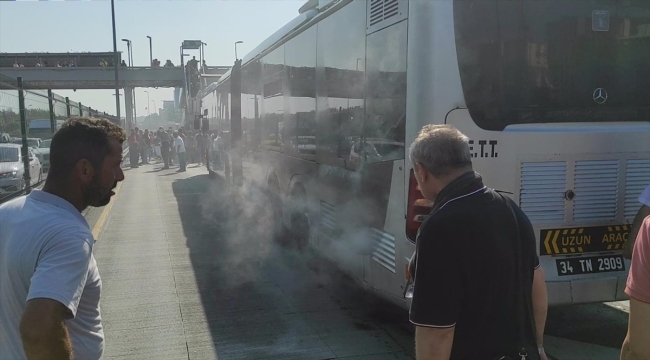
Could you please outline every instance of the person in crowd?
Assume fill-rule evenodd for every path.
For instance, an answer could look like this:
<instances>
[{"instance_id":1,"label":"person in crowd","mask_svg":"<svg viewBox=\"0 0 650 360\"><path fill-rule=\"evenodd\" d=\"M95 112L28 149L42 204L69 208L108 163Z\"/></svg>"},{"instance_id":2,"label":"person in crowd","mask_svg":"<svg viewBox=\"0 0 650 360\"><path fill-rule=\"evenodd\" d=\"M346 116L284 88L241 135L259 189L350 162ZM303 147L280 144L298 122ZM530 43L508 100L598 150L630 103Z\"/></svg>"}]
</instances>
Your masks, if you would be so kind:
<instances>
[{"instance_id":1,"label":"person in crowd","mask_svg":"<svg viewBox=\"0 0 650 360\"><path fill-rule=\"evenodd\" d=\"M62 67L59 61L56 62L56 67L59 68L61 68Z\"/></svg>"},{"instance_id":2,"label":"person in crowd","mask_svg":"<svg viewBox=\"0 0 650 360\"><path fill-rule=\"evenodd\" d=\"M161 144L160 133L159 131L155 134L153 144L154 142L154 156L158 159L162 159L161 148Z\"/></svg>"},{"instance_id":3,"label":"person in crowd","mask_svg":"<svg viewBox=\"0 0 650 360\"><path fill-rule=\"evenodd\" d=\"M205 58L202 63L202 72L204 73L206 72L208 67Z\"/></svg>"},{"instance_id":4,"label":"person in crowd","mask_svg":"<svg viewBox=\"0 0 650 360\"><path fill-rule=\"evenodd\" d=\"M15 61L13 65L13 67L19 67L18 61Z\"/></svg>"},{"instance_id":5,"label":"person in crowd","mask_svg":"<svg viewBox=\"0 0 650 360\"><path fill-rule=\"evenodd\" d=\"M188 164L191 164L197 162L196 150L195 141L195 137L194 133L190 130L189 130L185 139L184 138L186 149L186 160Z\"/></svg>"},{"instance_id":6,"label":"person in crowd","mask_svg":"<svg viewBox=\"0 0 650 360\"><path fill-rule=\"evenodd\" d=\"M104 336L100 310L101 280L93 253L95 240L87 222L81 213L88 207L102 207L109 203L118 183L124 179L122 168L122 144L126 137L124 131L118 126L105 119L78 117L66 121L52 139L50 151L50 168L44 188L0 205L0 359L73 359L98 360L103 358Z\"/></svg>"},{"instance_id":7,"label":"person in crowd","mask_svg":"<svg viewBox=\"0 0 650 360\"><path fill-rule=\"evenodd\" d=\"M19 67L22 68L24 68L24 64L21 62L20 64L19 62Z\"/></svg>"},{"instance_id":8,"label":"person in crowd","mask_svg":"<svg viewBox=\"0 0 650 360\"><path fill-rule=\"evenodd\" d=\"M623 248L623 254L627 259L631 259L635 241L641 225L646 217L650 216L650 185L648 185L639 197L638 200L641 204L641 206L638 211L634 219L629 233L628 240L624 243Z\"/></svg>"},{"instance_id":9,"label":"person in crowd","mask_svg":"<svg viewBox=\"0 0 650 360\"><path fill-rule=\"evenodd\" d=\"M108 63L105 61L107 60L101 59L99 63L100 67L104 68L108 66Z\"/></svg>"},{"instance_id":10,"label":"person in crowd","mask_svg":"<svg viewBox=\"0 0 650 360\"><path fill-rule=\"evenodd\" d=\"M216 168L221 169L222 167L222 163L221 159L222 151L223 141L221 137L221 132L217 132L215 138L213 142L213 163L215 167Z\"/></svg>"},{"instance_id":11,"label":"person in crowd","mask_svg":"<svg viewBox=\"0 0 650 360\"><path fill-rule=\"evenodd\" d=\"M127 67L127 65L125 61L126 60L122 60L120 64L121 67Z\"/></svg>"},{"instance_id":12,"label":"person in crowd","mask_svg":"<svg viewBox=\"0 0 650 360\"><path fill-rule=\"evenodd\" d=\"M68 67L68 63L67 60L64 60L63 65L63 67Z\"/></svg>"},{"instance_id":13,"label":"person in crowd","mask_svg":"<svg viewBox=\"0 0 650 360\"><path fill-rule=\"evenodd\" d=\"M198 133L195 136L195 144L198 157L198 162L197 160L198 165L202 165L203 163L203 154L205 146L204 139L204 138L200 132L196 132Z\"/></svg>"},{"instance_id":14,"label":"person in crowd","mask_svg":"<svg viewBox=\"0 0 650 360\"><path fill-rule=\"evenodd\" d=\"M139 155L138 146L138 139L136 131L137 127L136 129L131 129L128 139L129 154L130 162L130 168L137 168L138 166Z\"/></svg>"},{"instance_id":15,"label":"person in crowd","mask_svg":"<svg viewBox=\"0 0 650 360\"><path fill-rule=\"evenodd\" d=\"M170 150L171 142L167 132L160 126L158 132L158 137L161 143L161 157L162 155L164 165L162 169L169 169L170 163Z\"/></svg>"},{"instance_id":16,"label":"person in crowd","mask_svg":"<svg viewBox=\"0 0 650 360\"><path fill-rule=\"evenodd\" d=\"M43 66L40 60L37 60L35 66L36 67L43 67Z\"/></svg>"},{"instance_id":17,"label":"person in crowd","mask_svg":"<svg viewBox=\"0 0 650 360\"><path fill-rule=\"evenodd\" d=\"M171 61L171 60L168 59L165 64L164 67L174 67L174 65Z\"/></svg>"},{"instance_id":18,"label":"person in crowd","mask_svg":"<svg viewBox=\"0 0 650 360\"><path fill-rule=\"evenodd\" d=\"M650 216L646 215L641 224L637 230L637 236L633 246L632 259L626 286L625 293L630 297L629 306L628 332L622 346L620 360L631 360L650 359L650 247Z\"/></svg>"},{"instance_id":19,"label":"person in crowd","mask_svg":"<svg viewBox=\"0 0 650 360\"><path fill-rule=\"evenodd\" d=\"M76 65L74 60L71 60L69 64L69 67L77 67L77 65Z\"/></svg>"},{"instance_id":20,"label":"person in crowd","mask_svg":"<svg viewBox=\"0 0 650 360\"><path fill-rule=\"evenodd\" d=\"M49 60L44 60L43 65L43 67L49 67L50 65L48 61Z\"/></svg>"},{"instance_id":21,"label":"person in crowd","mask_svg":"<svg viewBox=\"0 0 650 360\"><path fill-rule=\"evenodd\" d=\"M141 150L141 154L143 161L144 164L149 164L149 152L151 147L151 143L150 134L148 129L145 129L142 136L143 140L143 144Z\"/></svg>"},{"instance_id":22,"label":"person in crowd","mask_svg":"<svg viewBox=\"0 0 650 360\"><path fill-rule=\"evenodd\" d=\"M175 139L173 135L174 131L170 126L167 132L169 136L171 143L170 150L171 148L170 155L170 165L172 165L173 166L175 161L177 161L177 150L175 144L174 146L174 141Z\"/></svg>"},{"instance_id":23,"label":"person in crowd","mask_svg":"<svg viewBox=\"0 0 650 360\"><path fill-rule=\"evenodd\" d=\"M180 137L178 132L174 132L173 134L175 141L174 139L174 144L176 151L178 155L179 163L179 168L178 172L185 172L186 170L186 165L185 158L186 148L185 150L183 139Z\"/></svg>"},{"instance_id":24,"label":"person in crowd","mask_svg":"<svg viewBox=\"0 0 650 360\"><path fill-rule=\"evenodd\" d=\"M537 256L535 234L529 219L513 201L486 187L480 175L473 171L468 138L458 130L448 125L427 125L420 132L410 148L410 156L415 177L424 197L434 204L431 213L422 224L416 239L416 251L410 262L408 274L413 283L412 302L408 319L416 326L415 342L417 360L494 359L505 356L514 359L547 360L542 344L547 311L547 296L544 275Z\"/></svg>"}]
</instances>

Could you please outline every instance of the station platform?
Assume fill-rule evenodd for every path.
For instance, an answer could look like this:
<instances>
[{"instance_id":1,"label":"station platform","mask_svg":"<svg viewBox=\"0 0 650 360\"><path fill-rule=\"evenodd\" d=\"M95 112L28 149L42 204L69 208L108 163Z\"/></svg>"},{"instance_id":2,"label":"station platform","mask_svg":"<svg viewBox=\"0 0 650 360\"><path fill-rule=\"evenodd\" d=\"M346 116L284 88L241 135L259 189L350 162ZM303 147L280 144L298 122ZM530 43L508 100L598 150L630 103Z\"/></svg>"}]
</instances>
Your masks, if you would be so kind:
<instances>
[{"instance_id":1,"label":"station platform","mask_svg":"<svg viewBox=\"0 0 650 360\"><path fill-rule=\"evenodd\" d=\"M101 309L105 332L105 359L356 359L360 360L413 359L413 338L400 329L395 318L404 316L404 312L391 309L378 314L364 306L363 295L316 260L283 248L270 241L259 206L248 207L225 190L225 182L210 178L205 167L190 165L184 173L176 173L177 167L162 171L161 163L125 170L126 180L121 183L113 200L95 220L96 240L95 255L103 283Z\"/></svg>"},{"instance_id":2,"label":"station platform","mask_svg":"<svg viewBox=\"0 0 650 360\"><path fill-rule=\"evenodd\" d=\"M108 206L83 213L92 225L97 242L94 250L103 284L101 306L106 342L104 359L297 359L350 359L363 360L414 359L413 329L404 310L376 300L318 256L276 244L270 237L272 225L265 198L254 195L256 191L246 185L236 190L229 186L221 170L209 175L205 167L192 164L182 173L177 172L178 166L164 171L160 162L125 170L126 178L116 190L116 195ZM618 359L620 344L625 335L627 314L618 306L594 304L550 309L545 344L550 360L581 360Z\"/></svg>"}]
</instances>

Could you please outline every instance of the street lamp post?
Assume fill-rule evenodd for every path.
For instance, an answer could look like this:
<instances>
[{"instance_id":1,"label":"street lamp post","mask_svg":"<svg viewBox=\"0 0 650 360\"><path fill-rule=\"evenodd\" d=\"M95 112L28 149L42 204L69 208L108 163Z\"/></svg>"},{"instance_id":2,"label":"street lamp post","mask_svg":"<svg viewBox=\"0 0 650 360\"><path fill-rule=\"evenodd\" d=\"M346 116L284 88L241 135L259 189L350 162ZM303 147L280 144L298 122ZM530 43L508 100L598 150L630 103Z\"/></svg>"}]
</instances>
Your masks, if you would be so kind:
<instances>
[{"instance_id":1,"label":"street lamp post","mask_svg":"<svg viewBox=\"0 0 650 360\"><path fill-rule=\"evenodd\" d=\"M131 48L131 40L127 39L123 39L121 40L127 43L127 54L129 63L129 67L132 67L132 63Z\"/></svg>"},{"instance_id":2,"label":"street lamp post","mask_svg":"<svg viewBox=\"0 0 650 360\"><path fill-rule=\"evenodd\" d=\"M235 49L235 56L236 60L238 60L237 49L237 44L241 44L244 42L242 41L237 41L237 43L236 41L234 45Z\"/></svg>"},{"instance_id":3,"label":"street lamp post","mask_svg":"<svg viewBox=\"0 0 650 360\"><path fill-rule=\"evenodd\" d=\"M154 100L149 101L154 103L154 109L156 114L157 114L157 110L158 110L156 106L156 101Z\"/></svg>"},{"instance_id":4,"label":"street lamp post","mask_svg":"<svg viewBox=\"0 0 650 360\"><path fill-rule=\"evenodd\" d=\"M112 24L113 35L114 57L114 69L115 87L116 109L116 114L119 121L121 122L120 111L119 91L118 72L118 60L117 45L116 32L115 19L114 0L111 0Z\"/></svg>"},{"instance_id":5,"label":"street lamp post","mask_svg":"<svg viewBox=\"0 0 650 360\"><path fill-rule=\"evenodd\" d=\"M147 93L148 105L147 104L148 113L148 117L150 114L150 107L149 92L145 90L144 92Z\"/></svg>"},{"instance_id":6,"label":"street lamp post","mask_svg":"<svg viewBox=\"0 0 650 360\"><path fill-rule=\"evenodd\" d=\"M150 52L150 65L151 67L153 63L152 52L152 38L151 36L147 36L148 40L149 38Z\"/></svg>"},{"instance_id":7,"label":"street lamp post","mask_svg":"<svg viewBox=\"0 0 650 360\"><path fill-rule=\"evenodd\" d=\"M132 41L128 39L123 39L121 40L127 43L127 44L129 63L129 67L133 67L132 46ZM132 89L133 93L133 100L132 104L133 108L133 116L134 124L137 124L137 120L136 99L136 93L134 88Z\"/></svg>"}]
</instances>

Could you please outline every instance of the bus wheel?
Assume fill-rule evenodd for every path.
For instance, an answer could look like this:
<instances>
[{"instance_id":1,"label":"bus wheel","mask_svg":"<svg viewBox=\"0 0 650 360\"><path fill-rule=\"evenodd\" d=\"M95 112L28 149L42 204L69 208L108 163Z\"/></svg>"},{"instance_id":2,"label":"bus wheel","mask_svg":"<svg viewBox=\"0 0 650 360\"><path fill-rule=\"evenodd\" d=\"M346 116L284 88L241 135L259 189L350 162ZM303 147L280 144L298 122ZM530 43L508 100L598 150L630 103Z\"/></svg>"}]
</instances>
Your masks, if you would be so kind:
<instances>
[{"instance_id":1,"label":"bus wheel","mask_svg":"<svg viewBox=\"0 0 650 360\"><path fill-rule=\"evenodd\" d=\"M306 249L309 243L310 227L309 217L306 212L296 211L292 213L291 220L291 231L294 239L294 243L296 248L301 251Z\"/></svg>"}]
</instances>

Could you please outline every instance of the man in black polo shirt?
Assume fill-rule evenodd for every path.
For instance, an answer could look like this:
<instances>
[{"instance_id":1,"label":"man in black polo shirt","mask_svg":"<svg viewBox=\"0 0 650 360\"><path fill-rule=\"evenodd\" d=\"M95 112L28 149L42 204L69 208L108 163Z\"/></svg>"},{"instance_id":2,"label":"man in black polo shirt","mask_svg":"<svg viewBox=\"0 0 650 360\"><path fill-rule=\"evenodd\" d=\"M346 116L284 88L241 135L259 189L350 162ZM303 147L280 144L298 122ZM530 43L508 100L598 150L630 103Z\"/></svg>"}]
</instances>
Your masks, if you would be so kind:
<instances>
[{"instance_id":1,"label":"man in black polo shirt","mask_svg":"<svg viewBox=\"0 0 650 360\"><path fill-rule=\"evenodd\" d=\"M514 202L485 187L479 174L473 171L467 137L453 127L446 125L426 125L409 149L416 179L425 198L434 201L434 209L421 226L416 242L416 255L409 268L414 277L413 297L410 312L410 320L416 327L416 354L418 360L489 360L507 356L512 359L546 359L543 348L543 335L546 318L547 298L544 275L536 251L535 235L530 221Z\"/></svg>"}]
</instances>

